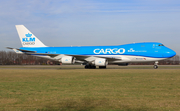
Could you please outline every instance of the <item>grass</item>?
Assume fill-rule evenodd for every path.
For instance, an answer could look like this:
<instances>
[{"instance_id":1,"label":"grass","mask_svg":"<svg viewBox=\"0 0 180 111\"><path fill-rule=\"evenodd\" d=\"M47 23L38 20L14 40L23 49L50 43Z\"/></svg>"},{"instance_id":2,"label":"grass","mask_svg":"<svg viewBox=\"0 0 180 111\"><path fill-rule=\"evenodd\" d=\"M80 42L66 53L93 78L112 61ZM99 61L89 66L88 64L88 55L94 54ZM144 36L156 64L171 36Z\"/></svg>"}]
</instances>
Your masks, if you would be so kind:
<instances>
[{"instance_id":1,"label":"grass","mask_svg":"<svg viewBox=\"0 0 180 111\"><path fill-rule=\"evenodd\" d=\"M0 69L0 110L5 111L22 111L26 110L31 111L89 111L103 110L108 111L150 111L154 110L173 111L180 110L180 69L170 69L162 68L157 70L153 69L146 68L144 69L139 67L132 69L83 69L80 65L78 69L76 65L77 69L67 68L56 68L49 68L47 67L43 69L34 68L30 69L26 68L4 68Z\"/></svg>"}]
</instances>

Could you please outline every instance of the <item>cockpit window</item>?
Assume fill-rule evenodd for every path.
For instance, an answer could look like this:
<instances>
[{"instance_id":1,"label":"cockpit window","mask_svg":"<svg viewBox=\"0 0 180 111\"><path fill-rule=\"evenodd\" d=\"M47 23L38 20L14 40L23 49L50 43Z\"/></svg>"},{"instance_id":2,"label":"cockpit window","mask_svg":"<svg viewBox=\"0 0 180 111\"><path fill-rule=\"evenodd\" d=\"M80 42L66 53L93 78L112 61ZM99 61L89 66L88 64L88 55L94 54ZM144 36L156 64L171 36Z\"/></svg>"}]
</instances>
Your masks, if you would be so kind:
<instances>
[{"instance_id":1,"label":"cockpit window","mask_svg":"<svg viewBox=\"0 0 180 111\"><path fill-rule=\"evenodd\" d=\"M158 46L165 46L163 44L159 44Z\"/></svg>"}]
</instances>

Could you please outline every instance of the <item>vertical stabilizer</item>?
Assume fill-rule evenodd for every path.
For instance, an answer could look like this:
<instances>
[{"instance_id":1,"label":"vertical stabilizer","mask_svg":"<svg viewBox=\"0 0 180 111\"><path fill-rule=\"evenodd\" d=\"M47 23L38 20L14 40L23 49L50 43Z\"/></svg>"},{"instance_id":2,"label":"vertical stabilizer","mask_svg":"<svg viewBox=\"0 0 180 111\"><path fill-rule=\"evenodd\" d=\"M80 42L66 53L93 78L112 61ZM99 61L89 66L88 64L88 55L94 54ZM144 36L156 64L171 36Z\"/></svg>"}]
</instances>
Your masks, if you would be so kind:
<instances>
[{"instance_id":1,"label":"vertical stabilizer","mask_svg":"<svg viewBox=\"0 0 180 111\"><path fill-rule=\"evenodd\" d=\"M33 34L23 25L16 25L16 28L21 42L23 47L46 47L46 45L45 45Z\"/></svg>"}]
</instances>

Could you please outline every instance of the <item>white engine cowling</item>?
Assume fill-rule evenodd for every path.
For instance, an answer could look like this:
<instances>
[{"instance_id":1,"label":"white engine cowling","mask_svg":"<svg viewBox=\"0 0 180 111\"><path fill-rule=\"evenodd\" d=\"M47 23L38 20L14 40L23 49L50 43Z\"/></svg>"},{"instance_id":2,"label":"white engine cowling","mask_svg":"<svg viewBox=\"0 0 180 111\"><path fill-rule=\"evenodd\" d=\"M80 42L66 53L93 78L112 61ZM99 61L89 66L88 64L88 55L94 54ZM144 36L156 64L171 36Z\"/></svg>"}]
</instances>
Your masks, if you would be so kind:
<instances>
[{"instance_id":1,"label":"white engine cowling","mask_svg":"<svg viewBox=\"0 0 180 111\"><path fill-rule=\"evenodd\" d=\"M107 60L102 58L97 58L99 59L95 59L94 64L96 66L105 66L109 63L108 62Z\"/></svg>"},{"instance_id":2,"label":"white engine cowling","mask_svg":"<svg viewBox=\"0 0 180 111\"><path fill-rule=\"evenodd\" d=\"M62 62L64 64L74 64L75 62L75 57L69 56L65 56L61 58L60 62Z\"/></svg>"}]
</instances>

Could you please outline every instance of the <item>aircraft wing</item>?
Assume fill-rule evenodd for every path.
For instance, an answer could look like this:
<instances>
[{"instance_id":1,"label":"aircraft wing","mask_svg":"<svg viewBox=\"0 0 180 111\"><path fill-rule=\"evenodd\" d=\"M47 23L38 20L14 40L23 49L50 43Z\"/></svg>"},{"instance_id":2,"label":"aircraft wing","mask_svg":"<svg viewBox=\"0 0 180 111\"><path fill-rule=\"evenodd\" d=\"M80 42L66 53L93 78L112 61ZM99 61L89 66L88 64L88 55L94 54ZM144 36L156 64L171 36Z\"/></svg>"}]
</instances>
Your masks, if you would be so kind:
<instances>
[{"instance_id":1,"label":"aircraft wing","mask_svg":"<svg viewBox=\"0 0 180 111\"><path fill-rule=\"evenodd\" d=\"M76 59L81 60L83 59L87 61L92 61L98 58L104 58L110 61L119 60L121 60L121 58L117 58L104 56L92 55L94 56L88 55L71 55L69 56L74 56Z\"/></svg>"},{"instance_id":2,"label":"aircraft wing","mask_svg":"<svg viewBox=\"0 0 180 111\"><path fill-rule=\"evenodd\" d=\"M121 58L116 58L104 56L100 56L96 55L98 56L84 55L76 55L62 54L53 54L39 53L27 53L30 55L43 55L50 56L50 57L55 59L59 59L65 56L72 56L76 58L77 60L84 61L92 61L96 59L97 58L106 58L108 60L112 61L117 60L121 60Z\"/></svg>"},{"instance_id":3,"label":"aircraft wing","mask_svg":"<svg viewBox=\"0 0 180 111\"><path fill-rule=\"evenodd\" d=\"M76 60L83 61L88 61L86 62L92 61L98 58L104 58L108 60L108 61L112 61L121 60L121 58L107 57L108 56L93 55L94 56L90 55L76 55L62 54L56 54L42 53L36 53L36 51L26 50L19 49L8 47L6 48L11 49L12 49L17 53L19 53L24 54L22 53L29 55L45 56L48 56L55 60L58 60L65 56L72 56L76 58Z\"/></svg>"}]
</instances>

